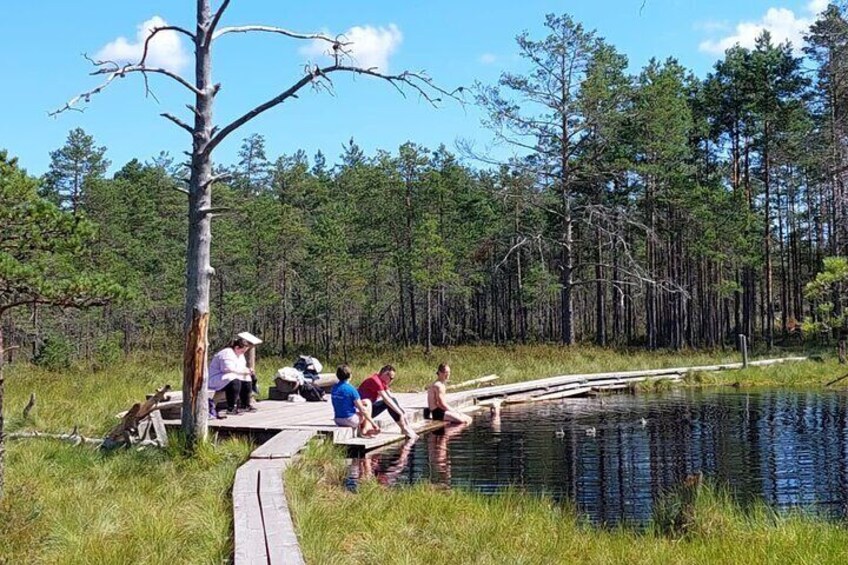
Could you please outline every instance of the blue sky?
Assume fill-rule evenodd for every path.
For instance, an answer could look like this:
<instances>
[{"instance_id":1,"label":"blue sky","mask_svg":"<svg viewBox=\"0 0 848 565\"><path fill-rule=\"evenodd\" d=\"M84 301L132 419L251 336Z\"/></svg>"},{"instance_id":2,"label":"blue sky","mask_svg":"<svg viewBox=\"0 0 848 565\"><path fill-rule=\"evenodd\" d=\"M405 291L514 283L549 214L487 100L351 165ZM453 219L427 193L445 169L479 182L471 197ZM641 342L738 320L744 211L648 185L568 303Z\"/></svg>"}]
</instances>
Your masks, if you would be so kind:
<instances>
[{"instance_id":1,"label":"blue sky","mask_svg":"<svg viewBox=\"0 0 848 565\"><path fill-rule=\"evenodd\" d=\"M441 85L451 88L475 82L494 83L502 71L520 71L523 67L516 54L514 37L524 29L539 38L546 13L568 13L588 29L594 29L628 57L634 73L652 57L673 57L703 77L727 45L749 42L765 26L778 38L799 38L825 2L818 0L644 0L617 0L429 1L289 2L265 0L233 0L221 25L268 24L299 31L348 32L359 41L361 61L387 66L389 71L424 70ZM158 116L167 110L189 120L185 106L192 98L164 78L150 80L158 101L146 97L139 75L121 79L92 99L83 113L67 112L54 119L46 114L99 83L82 54L132 57L140 26L154 17L192 29L194 2L187 0L153 0L142 2L36 0L6 3L0 23L0 74L4 79L0 94L0 148L7 148L31 174L43 174L49 165L49 152L61 146L72 128L81 127L107 147L113 170L135 157L145 160L165 150L178 159L191 143L187 133ZM435 149L441 142L453 149L458 138L468 138L483 147L492 137L480 125L480 113L473 107L446 103L436 110L412 94L406 99L380 81L342 76L335 79L335 96L310 91L261 116L230 137L216 150L215 159L222 163L233 163L242 139L252 133L264 134L269 158L303 149L311 155L321 149L333 162L344 143L352 137L369 154L379 148L392 151L409 139ZM306 60L315 60L308 43L270 35L256 36L233 34L220 38L214 52L214 79L222 84L216 107L216 123L227 122L284 89L299 77ZM165 37L155 53L161 63L190 73L190 50L185 42Z\"/></svg>"}]
</instances>

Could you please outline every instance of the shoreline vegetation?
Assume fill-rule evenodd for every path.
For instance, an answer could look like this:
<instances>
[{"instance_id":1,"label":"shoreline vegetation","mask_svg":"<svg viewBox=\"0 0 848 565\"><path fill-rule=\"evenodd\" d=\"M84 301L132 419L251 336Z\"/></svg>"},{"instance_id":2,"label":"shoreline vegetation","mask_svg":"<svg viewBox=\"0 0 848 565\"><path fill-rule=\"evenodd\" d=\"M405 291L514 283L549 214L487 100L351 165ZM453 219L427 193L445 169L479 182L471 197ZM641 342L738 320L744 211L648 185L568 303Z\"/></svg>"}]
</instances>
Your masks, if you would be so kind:
<instances>
[{"instance_id":1,"label":"shoreline vegetation","mask_svg":"<svg viewBox=\"0 0 848 565\"><path fill-rule=\"evenodd\" d=\"M584 522L573 508L544 496L527 495L519 489L509 489L495 496L458 489L447 490L431 485L385 488L372 479L361 483L354 494L344 488L345 463L343 453L327 442L314 442L285 474L289 502L306 562L343 564L391 562L418 563L578 563L679 564L736 563L741 564L772 563L778 555L783 563L843 564L848 558L848 532L843 525L801 513L780 516L760 502L743 509L722 489L710 484L681 488L663 498L652 524L643 530L624 527L605 529Z\"/></svg>"},{"instance_id":2,"label":"shoreline vegetation","mask_svg":"<svg viewBox=\"0 0 848 565\"><path fill-rule=\"evenodd\" d=\"M479 495L424 486L393 490L366 483L356 496L342 491L339 473L342 455L320 445L313 446L287 477L291 507L308 563L349 562L392 557L409 550L419 561L532 562L701 562L726 555L740 555L739 562L756 562L777 554L816 563L844 561L848 538L841 527L812 517L775 518L764 509L746 513L726 503L728 497L708 488L697 527L711 535L673 537L622 531L599 531L584 524L571 511L546 500L510 493L489 499ZM235 470L246 460L253 446L240 439L207 444L195 459L182 456L180 437L175 437L167 450L124 450L106 456L94 449L46 440L13 440L8 443L7 497L0 505L0 563L227 562L232 553L232 513L230 493ZM105 370L78 365L58 372L23 363L7 366L7 432L35 429L50 432L67 432L77 426L81 435L100 437L114 424L114 415L165 383L180 383L179 362L163 355L138 353ZM454 369L454 383L496 373L501 384L570 373L696 365L738 361L736 352L661 352L541 345L504 347L487 346L447 348L426 356L420 349L360 351L350 358L357 383L386 361L398 366L397 391L421 390L430 380L438 362L448 361ZM826 352L819 360L716 373L690 375L681 386L786 386L825 390L822 385L848 371ZM263 398L273 372L291 360L261 356L258 371ZM800 350L753 354L751 359L802 354ZM21 415L31 392L36 392L36 406L25 420ZM366 517L352 529L348 511ZM326 544L326 539L340 537L340 544ZM326 368L339 360L327 359Z\"/></svg>"}]
</instances>

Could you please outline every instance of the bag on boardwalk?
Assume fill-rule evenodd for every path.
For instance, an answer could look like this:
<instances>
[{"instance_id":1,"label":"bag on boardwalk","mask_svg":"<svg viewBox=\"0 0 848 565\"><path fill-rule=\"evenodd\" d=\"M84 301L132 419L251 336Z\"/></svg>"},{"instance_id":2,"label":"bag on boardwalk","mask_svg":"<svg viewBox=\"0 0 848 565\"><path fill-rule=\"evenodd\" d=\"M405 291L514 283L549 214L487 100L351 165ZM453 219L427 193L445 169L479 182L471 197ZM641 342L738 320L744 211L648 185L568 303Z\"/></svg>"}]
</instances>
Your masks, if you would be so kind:
<instances>
[{"instance_id":1,"label":"bag on boardwalk","mask_svg":"<svg viewBox=\"0 0 848 565\"><path fill-rule=\"evenodd\" d=\"M323 370L323 367L319 360L313 357L304 355L300 355L295 361L293 365L294 368L302 372L307 379L315 380L319 377L319 373Z\"/></svg>"},{"instance_id":2,"label":"bag on boardwalk","mask_svg":"<svg viewBox=\"0 0 848 565\"><path fill-rule=\"evenodd\" d=\"M298 388L299 393L305 400L314 402L316 401L324 401L324 392L322 389L307 381L300 385L299 390Z\"/></svg>"}]
</instances>

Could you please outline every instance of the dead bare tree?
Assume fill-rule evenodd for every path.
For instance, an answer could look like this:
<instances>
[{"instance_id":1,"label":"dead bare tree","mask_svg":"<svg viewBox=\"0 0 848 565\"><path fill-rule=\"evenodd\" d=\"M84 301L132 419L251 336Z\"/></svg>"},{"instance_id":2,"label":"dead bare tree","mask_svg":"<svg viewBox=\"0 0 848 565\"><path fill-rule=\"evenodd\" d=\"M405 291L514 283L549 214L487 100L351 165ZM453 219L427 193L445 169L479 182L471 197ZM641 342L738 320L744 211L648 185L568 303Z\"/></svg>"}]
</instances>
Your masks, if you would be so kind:
<instances>
[{"instance_id":1,"label":"dead bare tree","mask_svg":"<svg viewBox=\"0 0 848 565\"><path fill-rule=\"evenodd\" d=\"M95 68L91 75L103 75L106 80L96 87L73 98L53 114L76 109L109 86L114 80L132 74L141 74L149 94L148 74L161 75L184 87L194 98L194 104L187 106L191 114L190 123L171 113L160 115L191 135L190 174L188 183L189 219L186 289L182 427L190 449L198 441L203 441L207 433L207 410L206 399L208 351L207 333L209 317L209 289L214 270L210 264L211 221L217 210L211 206L212 184L222 179L212 173L212 155L215 148L234 131L263 113L297 96L307 86L332 92L331 74L348 73L384 80L396 88L404 97L406 90L416 94L434 106L444 97L458 99L461 89L449 92L435 85L429 77L420 72L384 73L377 69L357 66L350 57L350 44L343 36L333 37L318 33L301 33L277 27L262 25L218 27L232 0L223 0L214 11L211 0L196 0L196 31L172 25L153 28L146 39L142 56L137 63L121 65L110 61L91 61ZM228 124L217 126L213 124L213 110L216 96L222 87L212 79L213 46L224 36L239 33L270 33L297 40L326 42L332 61L328 66L306 65L301 74L289 87L249 110ZM194 47L194 79L190 80L169 69L152 66L147 60L150 44L156 35L165 31L176 32L188 38Z\"/></svg>"}]
</instances>

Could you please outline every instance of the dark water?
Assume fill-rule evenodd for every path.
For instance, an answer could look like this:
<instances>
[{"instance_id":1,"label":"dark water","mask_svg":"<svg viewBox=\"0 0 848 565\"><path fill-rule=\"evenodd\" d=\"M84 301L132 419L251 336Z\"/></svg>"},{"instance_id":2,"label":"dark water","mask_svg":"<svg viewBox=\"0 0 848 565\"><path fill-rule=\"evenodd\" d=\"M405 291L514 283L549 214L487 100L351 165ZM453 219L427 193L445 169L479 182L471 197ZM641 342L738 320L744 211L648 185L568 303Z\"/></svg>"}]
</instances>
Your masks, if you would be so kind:
<instances>
[{"instance_id":1,"label":"dark water","mask_svg":"<svg viewBox=\"0 0 848 565\"><path fill-rule=\"evenodd\" d=\"M570 502L595 524L644 524L650 519L653 503L658 496L698 471L718 485L728 487L742 505L761 499L780 511L796 507L837 519L848 516L848 397L838 393L773 391L747 393L720 391L674 391L663 395L615 396L504 407L498 419L481 412L469 427L456 426L422 436L417 442L377 453L351 463L350 478L353 485L360 476L373 474L381 483L402 485L423 481L493 494L510 485Z\"/></svg>"}]
</instances>

